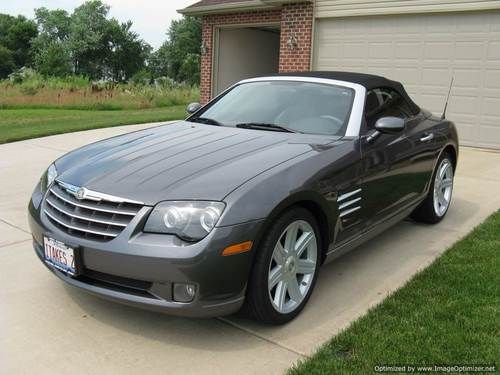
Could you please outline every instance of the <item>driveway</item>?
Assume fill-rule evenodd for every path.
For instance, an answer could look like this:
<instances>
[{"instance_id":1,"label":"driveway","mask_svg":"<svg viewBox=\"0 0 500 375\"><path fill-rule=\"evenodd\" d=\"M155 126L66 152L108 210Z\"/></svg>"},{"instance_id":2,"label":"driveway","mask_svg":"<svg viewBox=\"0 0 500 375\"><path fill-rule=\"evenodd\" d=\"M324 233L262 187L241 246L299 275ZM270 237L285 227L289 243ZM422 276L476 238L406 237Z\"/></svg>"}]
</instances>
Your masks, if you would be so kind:
<instances>
[{"instance_id":1,"label":"driveway","mask_svg":"<svg viewBox=\"0 0 500 375\"><path fill-rule=\"evenodd\" d=\"M69 150L99 139L154 125L148 124L80 132L0 145L0 286L0 373L27 373L36 369L38 373L136 373L140 370L142 374L163 372L196 373L280 373L297 361L309 355L322 343L401 286L417 272L429 264L449 246L467 233L500 206L500 152L462 148L455 183L454 199L447 217L437 227L403 222L351 253L324 267L308 305L296 321L281 327L268 327L235 317L205 320L191 320L143 311L111 303L65 286L42 265L33 253L26 215L26 206L35 183L49 163Z\"/></svg>"}]
</instances>

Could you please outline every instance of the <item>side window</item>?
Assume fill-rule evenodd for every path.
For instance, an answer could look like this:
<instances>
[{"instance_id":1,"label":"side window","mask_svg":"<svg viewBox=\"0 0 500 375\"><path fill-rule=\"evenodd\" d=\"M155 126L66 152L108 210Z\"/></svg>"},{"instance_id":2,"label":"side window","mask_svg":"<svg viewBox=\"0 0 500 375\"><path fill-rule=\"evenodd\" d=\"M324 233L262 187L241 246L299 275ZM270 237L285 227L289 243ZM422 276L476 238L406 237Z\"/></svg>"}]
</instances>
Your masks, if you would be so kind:
<instances>
[{"instance_id":1,"label":"side window","mask_svg":"<svg viewBox=\"0 0 500 375\"><path fill-rule=\"evenodd\" d=\"M367 94L365 108L365 117L368 128L373 128L377 120L382 117L391 116L398 117L406 119L412 116L410 107L401 95L392 89L384 88L378 88L367 91Z\"/></svg>"}]
</instances>

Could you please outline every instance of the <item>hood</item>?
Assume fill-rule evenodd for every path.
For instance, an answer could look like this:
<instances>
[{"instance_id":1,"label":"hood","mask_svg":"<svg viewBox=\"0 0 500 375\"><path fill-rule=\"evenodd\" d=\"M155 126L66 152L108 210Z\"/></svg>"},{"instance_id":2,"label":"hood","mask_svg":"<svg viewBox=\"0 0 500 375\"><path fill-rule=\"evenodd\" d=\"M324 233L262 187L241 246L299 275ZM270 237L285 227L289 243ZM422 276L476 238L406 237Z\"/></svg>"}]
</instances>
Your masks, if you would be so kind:
<instances>
[{"instance_id":1,"label":"hood","mask_svg":"<svg viewBox=\"0 0 500 375\"><path fill-rule=\"evenodd\" d=\"M314 145L332 142L332 138L286 133L205 125L182 121L174 124L165 125L115 137L83 147L64 156L56 162L59 173L59 180L96 191L142 202L152 205L164 200L221 200L236 188L257 175L279 164L315 149Z\"/></svg>"}]
</instances>

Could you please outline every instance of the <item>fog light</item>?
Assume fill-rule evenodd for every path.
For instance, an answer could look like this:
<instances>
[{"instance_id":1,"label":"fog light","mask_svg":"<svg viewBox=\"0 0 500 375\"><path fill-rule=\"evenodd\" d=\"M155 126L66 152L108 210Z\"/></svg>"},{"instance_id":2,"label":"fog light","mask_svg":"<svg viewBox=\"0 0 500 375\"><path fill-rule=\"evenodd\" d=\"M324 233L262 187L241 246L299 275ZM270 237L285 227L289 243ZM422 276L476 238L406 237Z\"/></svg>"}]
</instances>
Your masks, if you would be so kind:
<instances>
[{"instance_id":1,"label":"fog light","mask_svg":"<svg viewBox=\"0 0 500 375\"><path fill-rule=\"evenodd\" d=\"M174 283L173 288L173 295L174 301L179 302L190 302L193 300L196 293L196 289L195 285L191 284L188 284Z\"/></svg>"}]
</instances>

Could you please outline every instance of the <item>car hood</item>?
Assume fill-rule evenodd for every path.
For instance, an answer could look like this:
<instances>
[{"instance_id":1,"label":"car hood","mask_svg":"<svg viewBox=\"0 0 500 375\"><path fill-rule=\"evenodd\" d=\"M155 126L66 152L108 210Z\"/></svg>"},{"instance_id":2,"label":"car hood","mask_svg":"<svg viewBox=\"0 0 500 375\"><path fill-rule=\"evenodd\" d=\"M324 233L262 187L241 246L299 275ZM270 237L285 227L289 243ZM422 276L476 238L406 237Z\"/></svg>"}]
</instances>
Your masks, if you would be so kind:
<instances>
[{"instance_id":1,"label":"car hood","mask_svg":"<svg viewBox=\"0 0 500 375\"><path fill-rule=\"evenodd\" d=\"M152 205L163 200L197 199L202 200L221 200L232 191L250 179L267 170L305 153L312 152L316 149L315 145L331 143L336 138L205 125L182 121L174 124L165 125L119 136L85 146L64 156L55 162L59 173L59 180L96 191L142 202Z\"/></svg>"}]
</instances>

